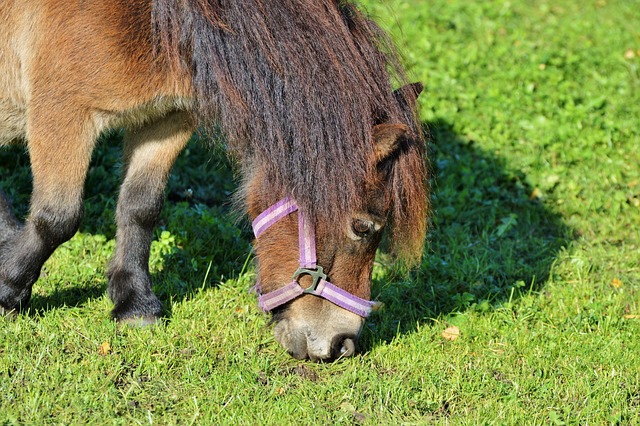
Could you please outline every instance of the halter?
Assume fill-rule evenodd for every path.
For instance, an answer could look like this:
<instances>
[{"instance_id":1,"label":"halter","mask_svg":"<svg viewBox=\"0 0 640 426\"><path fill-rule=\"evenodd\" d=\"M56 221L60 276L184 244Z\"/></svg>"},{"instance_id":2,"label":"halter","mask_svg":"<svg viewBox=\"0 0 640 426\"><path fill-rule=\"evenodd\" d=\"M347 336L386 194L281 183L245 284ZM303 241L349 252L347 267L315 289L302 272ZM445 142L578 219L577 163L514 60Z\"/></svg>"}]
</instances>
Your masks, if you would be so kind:
<instances>
[{"instance_id":1,"label":"halter","mask_svg":"<svg viewBox=\"0 0 640 426\"><path fill-rule=\"evenodd\" d=\"M259 307L266 312L284 304L304 294L310 294L324 298L341 307L362 317L368 317L376 302L366 300L349 293L326 280L327 276L324 272L322 267L316 264L316 247L314 230L300 210L295 201L290 198L286 197L262 212L252 223L254 233L257 238L274 224L294 211L298 211L299 261L299 267L293 275L292 282L279 289L262 295L260 281L254 287L259 297ZM297 282L301 275L310 275L313 280L312 285L305 289Z\"/></svg>"}]
</instances>

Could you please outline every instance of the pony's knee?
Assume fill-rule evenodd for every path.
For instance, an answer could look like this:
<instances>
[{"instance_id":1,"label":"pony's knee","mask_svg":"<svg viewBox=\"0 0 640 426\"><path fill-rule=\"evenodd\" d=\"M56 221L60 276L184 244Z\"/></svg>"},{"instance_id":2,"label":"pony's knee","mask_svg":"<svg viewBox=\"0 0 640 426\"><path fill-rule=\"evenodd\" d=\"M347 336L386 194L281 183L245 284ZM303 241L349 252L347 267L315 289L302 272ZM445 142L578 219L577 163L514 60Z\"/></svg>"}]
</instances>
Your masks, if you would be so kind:
<instances>
[{"instance_id":1,"label":"pony's knee","mask_svg":"<svg viewBox=\"0 0 640 426\"><path fill-rule=\"evenodd\" d=\"M47 207L41 208L31 214L29 221L30 225L33 226L37 234L45 244L53 248L71 239L78 229L82 220L83 212L82 204L72 209L55 209Z\"/></svg>"}]
</instances>

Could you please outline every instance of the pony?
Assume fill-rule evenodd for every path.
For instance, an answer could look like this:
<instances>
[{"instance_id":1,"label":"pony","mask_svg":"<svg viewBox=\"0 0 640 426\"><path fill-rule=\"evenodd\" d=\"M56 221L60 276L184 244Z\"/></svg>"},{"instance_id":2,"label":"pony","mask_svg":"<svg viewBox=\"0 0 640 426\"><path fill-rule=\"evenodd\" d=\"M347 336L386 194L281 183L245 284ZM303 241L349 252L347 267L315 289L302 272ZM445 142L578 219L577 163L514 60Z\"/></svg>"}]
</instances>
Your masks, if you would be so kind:
<instances>
[{"instance_id":1,"label":"pony","mask_svg":"<svg viewBox=\"0 0 640 426\"><path fill-rule=\"evenodd\" d=\"M163 305L153 292L148 263L153 230L164 200L164 189L172 164L194 132L223 134L228 154L234 161L242 181L236 198L251 220L267 220L269 226L256 230L255 250L261 307L273 311L274 337L293 357L329 360L352 355L366 316L370 311L371 276L375 252L387 228L392 251L410 264L421 258L429 211L429 192L424 139L416 116L416 100L423 86L407 83L388 35L353 4L340 0L93 0L64 2L53 0L5 1L0 4L0 145L26 143L34 179L30 207L25 223L15 218L8 198L0 192L0 311L6 315L26 308L43 263L59 245L75 235L83 215L83 186L96 138L107 129L125 129L123 156L124 174L116 207L116 246L108 271L108 293L114 305L111 316L120 323L152 324L162 315Z\"/></svg>"}]
</instances>

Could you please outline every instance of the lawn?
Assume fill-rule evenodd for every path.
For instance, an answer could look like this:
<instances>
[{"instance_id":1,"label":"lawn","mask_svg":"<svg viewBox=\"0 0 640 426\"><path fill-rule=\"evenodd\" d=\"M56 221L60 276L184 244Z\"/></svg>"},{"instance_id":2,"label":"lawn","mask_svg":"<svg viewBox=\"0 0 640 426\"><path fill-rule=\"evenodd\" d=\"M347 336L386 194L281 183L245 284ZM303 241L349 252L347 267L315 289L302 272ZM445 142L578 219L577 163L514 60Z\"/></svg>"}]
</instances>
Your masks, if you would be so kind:
<instances>
[{"instance_id":1,"label":"lawn","mask_svg":"<svg viewBox=\"0 0 640 426\"><path fill-rule=\"evenodd\" d=\"M433 177L433 218L422 264L411 272L394 265L380 252L374 273L374 294L385 306L367 321L358 356L327 365L292 360L273 339L268 317L258 309L254 295L247 292L254 282L248 226L229 213L229 197L235 186L232 173L221 153L194 139L174 168L150 263L156 288L168 315L157 328L118 327L109 317L105 272L115 242L113 218L120 170L120 134L104 135L94 158L86 187L85 220L79 233L52 256L35 288L29 312L14 319L0 319L0 424L433 424L640 424L640 53L640 1L495 1L491 2L371 0L360 2L394 36L412 79L424 82L420 116L430 136L429 153ZM10 196L20 216L26 214L31 183L27 157L21 147L0 150L0 187Z\"/></svg>"}]
</instances>

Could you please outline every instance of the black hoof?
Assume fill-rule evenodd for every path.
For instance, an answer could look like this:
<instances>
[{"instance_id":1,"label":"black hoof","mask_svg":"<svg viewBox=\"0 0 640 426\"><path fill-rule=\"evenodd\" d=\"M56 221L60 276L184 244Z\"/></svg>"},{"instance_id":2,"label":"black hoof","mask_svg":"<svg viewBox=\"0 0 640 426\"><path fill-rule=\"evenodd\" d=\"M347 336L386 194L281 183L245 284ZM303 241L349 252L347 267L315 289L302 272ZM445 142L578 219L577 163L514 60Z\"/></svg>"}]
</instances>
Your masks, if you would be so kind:
<instances>
[{"instance_id":1,"label":"black hoof","mask_svg":"<svg viewBox=\"0 0 640 426\"><path fill-rule=\"evenodd\" d=\"M163 309L163 305L155 295L152 294L143 299L138 297L124 300L116 304L112 312L113 318L120 323L125 323L133 325L150 325L155 323L162 315Z\"/></svg>"},{"instance_id":2,"label":"black hoof","mask_svg":"<svg viewBox=\"0 0 640 426\"><path fill-rule=\"evenodd\" d=\"M30 286L18 290L14 287L9 285L3 284L0 279L0 316L13 316L26 309L31 296L31 290Z\"/></svg>"},{"instance_id":3,"label":"black hoof","mask_svg":"<svg viewBox=\"0 0 640 426\"><path fill-rule=\"evenodd\" d=\"M158 323L159 318L154 316L143 316L141 317L130 317L120 320L118 320L118 324L128 326L134 328L141 328L145 327L152 326Z\"/></svg>"},{"instance_id":4,"label":"black hoof","mask_svg":"<svg viewBox=\"0 0 640 426\"><path fill-rule=\"evenodd\" d=\"M115 306L112 312L113 318L122 323L133 323L147 325L155 322L163 314L163 305L152 291L151 281L147 273L143 271L132 271L121 270L109 272L110 279L108 291L109 295Z\"/></svg>"}]
</instances>

